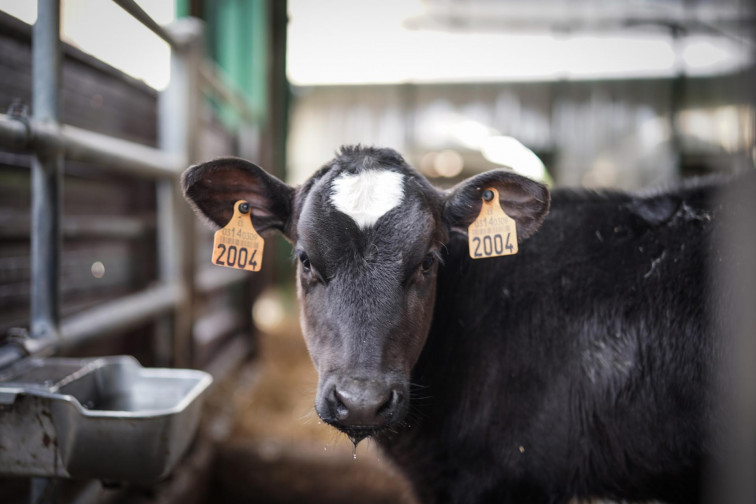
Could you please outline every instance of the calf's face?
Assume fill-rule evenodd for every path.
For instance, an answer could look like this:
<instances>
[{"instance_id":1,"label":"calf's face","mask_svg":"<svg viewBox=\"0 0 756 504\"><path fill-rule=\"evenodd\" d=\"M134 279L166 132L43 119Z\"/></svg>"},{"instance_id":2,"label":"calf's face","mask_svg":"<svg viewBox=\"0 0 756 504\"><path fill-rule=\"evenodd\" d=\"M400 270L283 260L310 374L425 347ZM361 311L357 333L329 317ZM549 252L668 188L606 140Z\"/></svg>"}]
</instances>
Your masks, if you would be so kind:
<instances>
[{"instance_id":1,"label":"calf's face","mask_svg":"<svg viewBox=\"0 0 756 504\"><path fill-rule=\"evenodd\" d=\"M307 346L319 375L316 409L319 416L357 441L402 421L409 407L409 383L411 370L419 357L431 326L438 274L444 246L454 232L464 232L480 211L483 191L492 187L498 190L503 210L516 220L520 241L535 232L548 211L549 193L542 185L506 171L487 172L469 179L446 193L434 188L392 149L346 148L303 185L293 189L253 164L234 158L224 158L189 168L181 179L185 195L197 211L219 227L230 221L235 201L246 200L250 205L253 224L259 232L272 228L280 231L294 244L297 263L301 322Z\"/></svg>"}]
</instances>

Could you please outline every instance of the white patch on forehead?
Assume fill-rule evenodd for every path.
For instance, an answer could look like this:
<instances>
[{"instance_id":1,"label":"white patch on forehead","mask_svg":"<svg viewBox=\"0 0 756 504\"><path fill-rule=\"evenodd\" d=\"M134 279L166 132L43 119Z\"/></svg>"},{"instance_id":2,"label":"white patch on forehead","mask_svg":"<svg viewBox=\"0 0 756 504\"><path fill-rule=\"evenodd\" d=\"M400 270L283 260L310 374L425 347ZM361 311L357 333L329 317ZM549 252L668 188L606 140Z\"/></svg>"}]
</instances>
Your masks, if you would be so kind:
<instances>
[{"instance_id":1,"label":"white patch on forehead","mask_svg":"<svg viewBox=\"0 0 756 504\"><path fill-rule=\"evenodd\" d=\"M352 218L360 228L366 228L374 224L383 215L400 204L404 196L403 175L392 171L384 170L366 170L356 174L343 173L334 180L331 187L332 191L330 199L335 208Z\"/></svg>"}]
</instances>

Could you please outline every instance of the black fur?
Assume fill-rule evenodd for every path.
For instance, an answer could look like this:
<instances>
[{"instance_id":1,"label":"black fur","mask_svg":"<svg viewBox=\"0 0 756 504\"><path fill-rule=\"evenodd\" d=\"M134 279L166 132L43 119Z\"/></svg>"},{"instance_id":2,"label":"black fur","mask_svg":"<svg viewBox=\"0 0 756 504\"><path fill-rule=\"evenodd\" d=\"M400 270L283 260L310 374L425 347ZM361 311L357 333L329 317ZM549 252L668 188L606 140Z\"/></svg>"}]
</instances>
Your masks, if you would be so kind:
<instances>
[{"instance_id":1,"label":"black fur","mask_svg":"<svg viewBox=\"0 0 756 504\"><path fill-rule=\"evenodd\" d=\"M473 261L468 257L465 239L454 239L447 248L446 263L439 273L435 314L431 333L411 378L428 398L413 405L416 421L400 434L381 438L382 443L410 475L425 502L566 502L573 496L640 500L655 499L684 503L699 502L708 433L706 419L711 416L709 372L713 353L706 317L705 275L707 261L713 253L709 238L716 212L711 203L712 186L689 188L645 198L623 194L556 190L552 195L552 210L540 230L511 257Z\"/></svg>"}]
</instances>

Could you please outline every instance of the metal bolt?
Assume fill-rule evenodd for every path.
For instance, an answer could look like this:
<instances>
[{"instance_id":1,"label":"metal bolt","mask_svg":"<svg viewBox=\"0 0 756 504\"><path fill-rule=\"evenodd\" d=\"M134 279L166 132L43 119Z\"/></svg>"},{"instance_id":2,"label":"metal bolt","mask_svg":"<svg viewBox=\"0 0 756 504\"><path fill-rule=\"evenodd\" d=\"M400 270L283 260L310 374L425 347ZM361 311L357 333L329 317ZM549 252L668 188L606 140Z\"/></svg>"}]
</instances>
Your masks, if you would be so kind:
<instances>
[{"instance_id":1,"label":"metal bolt","mask_svg":"<svg viewBox=\"0 0 756 504\"><path fill-rule=\"evenodd\" d=\"M239 210L242 214L246 214L249 212L250 208L250 206L248 202L244 202L239 205Z\"/></svg>"},{"instance_id":2,"label":"metal bolt","mask_svg":"<svg viewBox=\"0 0 756 504\"><path fill-rule=\"evenodd\" d=\"M490 202L493 198L494 196L493 191L489 190L485 190L482 195L483 199L487 202Z\"/></svg>"},{"instance_id":3,"label":"metal bolt","mask_svg":"<svg viewBox=\"0 0 756 504\"><path fill-rule=\"evenodd\" d=\"M7 115L16 118L28 117L29 113L29 108L27 104L22 100L16 97L8 107Z\"/></svg>"}]
</instances>

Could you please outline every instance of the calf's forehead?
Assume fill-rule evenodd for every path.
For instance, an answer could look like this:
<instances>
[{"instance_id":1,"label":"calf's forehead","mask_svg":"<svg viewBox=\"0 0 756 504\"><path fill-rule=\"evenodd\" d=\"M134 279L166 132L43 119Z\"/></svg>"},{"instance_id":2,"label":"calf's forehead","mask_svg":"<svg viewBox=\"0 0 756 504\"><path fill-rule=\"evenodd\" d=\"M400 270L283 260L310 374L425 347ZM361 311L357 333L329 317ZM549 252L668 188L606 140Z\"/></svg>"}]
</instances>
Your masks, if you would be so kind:
<instances>
[{"instance_id":1,"label":"calf's forehead","mask_svg":"<svg viewBox=\"0 0 756 504\"><path fill-rule=\"evenodd\" d=\"M364 230L378 223L381 217L401 204L405 198L405 175L392 170L382 169L369 169L358 173L342 172L331 180L328 202L340 212L351 218L360 229Z\"/></svg>"},{"instance_id":2,"label":"calf's forehead","mask_svg":"<svg viewBox=\"0 0 756 504\"><path fill-rule=\"evenodd\" d=\"M336 171L323 177L313 185L302 207L297 226L298 238L301 246L317 249L329 258L359 255L372 257L387 254L399 254L404 257L413 252L424 254L436 231L437 214L429 185L418 184L417 175L387 168L370 168L358 172Z\"/></svg>"}]
</instances>

